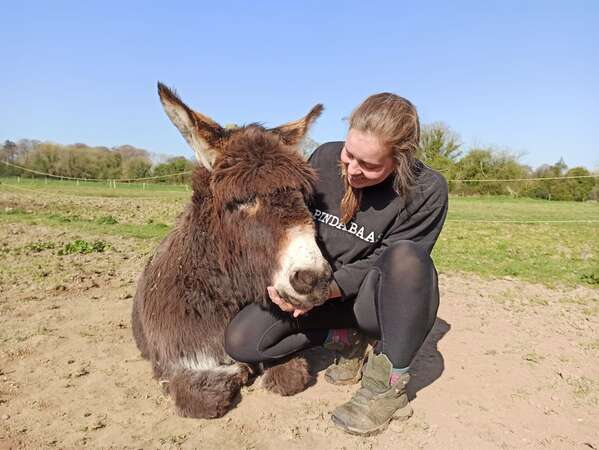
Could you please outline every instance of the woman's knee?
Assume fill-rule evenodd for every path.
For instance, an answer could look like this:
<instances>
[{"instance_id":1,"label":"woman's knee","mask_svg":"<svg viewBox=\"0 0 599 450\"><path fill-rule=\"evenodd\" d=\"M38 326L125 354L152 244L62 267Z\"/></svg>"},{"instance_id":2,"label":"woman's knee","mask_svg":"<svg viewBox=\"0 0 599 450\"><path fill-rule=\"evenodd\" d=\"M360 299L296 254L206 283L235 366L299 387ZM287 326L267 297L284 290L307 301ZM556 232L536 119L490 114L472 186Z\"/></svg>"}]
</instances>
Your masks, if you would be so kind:
<instances>
[{"instance_id":1,"label":"woman's knee","mask_svg":"<svg viewBox=\"0 0 599 450\"><path fill-rule=\"evenodd\" d=\"M353 311L358 329L365 334L376 339L380 338L380 327L378 314L376 310L377 294L379 288L380 278L380 270L375 267L368 272L363 281L353 306Z\"/></svg>"},{"instance_id":2,"label":"woman's knee","mask_svg":"<svg viewBox=\"0 0 599 450\"><path fill-rule=\"evenodd\" d=\"M253 362L247 359L253 359L255 350L257 345L255 341L259 336L256 335L257 324L255 318L256 311L252 310L258 306L253 304L247 306L243 309L234 317L225 330L225 335L224 344L226 353L235 360L242 362Z\"/></svg>"},{"instance_id":3,"label":"woman's knee","mask_svg":"<svg viewBox=\"0 0 599 450\"><path fill-rule=\"evenodd\" d=\"M419 245L416 242L408 240L402 240L387 248L377 260L376 265L384 272L389 272L390 269L393 273L412 273L420 271L429 272L433 265L430 255Z\"/></svg>"},{"instance_id":4,"label":"woman's knee","mask_svg":"<svg viewBox=\"0 0 599 450\"><path fill-rule=\"evenodd\" d=\"M247 340L244 335L245 333L241 329L237 327L232 327L230 323L226 330L224 344L226 353L232 358L238 361L243 362L244 357L247 351Z\"/></svg>"}]
</instances>

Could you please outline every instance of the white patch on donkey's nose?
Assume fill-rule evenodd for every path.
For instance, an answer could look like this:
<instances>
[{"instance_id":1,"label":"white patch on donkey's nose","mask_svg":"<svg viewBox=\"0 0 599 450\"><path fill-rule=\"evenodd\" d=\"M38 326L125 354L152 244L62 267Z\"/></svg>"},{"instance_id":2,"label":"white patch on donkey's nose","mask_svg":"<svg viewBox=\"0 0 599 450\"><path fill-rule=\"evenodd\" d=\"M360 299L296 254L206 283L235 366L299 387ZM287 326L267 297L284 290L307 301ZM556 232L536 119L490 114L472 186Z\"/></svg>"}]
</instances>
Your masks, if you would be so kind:
<instances>
[{"instance_id":1,"label":"white patch on donkey's nose","mask_svg":"<svg viewBox=\"0 0 599 450\"><path fill-rule=\"evenodd\" d=\"M308 296L298 293L293 287L290 281L292 274L299 271L306 270L324 274L327 270L328 264L322 255L315 239L315 235L313 227L309 225L298 225L288 230L285 241L286 245L279 254L279 270L274 274L273 285L280 295L290 295L298 299L304 300Z\"/></svg>"}]
</instances>

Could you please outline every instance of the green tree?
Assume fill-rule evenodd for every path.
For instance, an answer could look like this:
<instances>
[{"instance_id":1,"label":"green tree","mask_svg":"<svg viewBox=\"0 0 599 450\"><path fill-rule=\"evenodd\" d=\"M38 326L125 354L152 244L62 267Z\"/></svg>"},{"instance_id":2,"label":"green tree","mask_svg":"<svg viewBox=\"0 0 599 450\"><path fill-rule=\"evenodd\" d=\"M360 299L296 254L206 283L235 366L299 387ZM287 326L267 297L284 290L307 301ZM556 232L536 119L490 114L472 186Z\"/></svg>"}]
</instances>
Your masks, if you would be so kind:
<instances>
[{"instance_id":1,"label":"green tree","mask_svg":"<svg viewBox=\"0 0 599 450\"><path fill-rule=\"evenodd\" d=\"M56 175L67 175L64 173L60 173L59 163L61 159L61 147L57 144L45 142L37 145L31 150L25 154L24 162L23 165L31 169L44 173Z\"/></svg>"},{"instance_id":2,"label":"green tree","mask_svg":"<svg viewBox=\"0 0 599 450\"><path fill-rule=\"evenodd\" d=\"M453 170L457 161L461 155L461 145L459 136L445 124L441 122L436 122L422 126L418 152L418 156L421 160L434 169L442 171L449 179L453 174Z\"/></svg>"},{"instance_id":3,"label":"green tree","mask_svg":"<svg viewBox=\"0 0 599 450\"><path fill-rule=\"evenodd\" d=\"M565 186L565 190L568 198L563 199L578 201L584 201L590 199L590 194L595 186L596 180L593 178L575 178L569 179L565 178L562 182ZM587 176L591 174L585 167L574 167L567 171L564 176L569 177Z\"/></svg>"},{"instance_id":4,"label":"green tree","mask_svg":"<svg viewBox=\"0 0 599 450\"><path fill-rule=\"evenodd\" d=\"M139 148L129 145L120 145L122 146L113 147L111 150L121 155L123 161L133 158L139 157L146 158L149 162L150 158L150 155L148 151L144 149Z\"/></svg>"},{"instance_id":5,"label":"green tree","mask_svg":"<svg viewBox=\"0 0 599 450\"><path fill-rule=\"evenodd\" d=\"M179 173L193 170L196 164L184 157L174 157L169 159L164 163L158 164L153 171L153 176L161 176ZM183 175L172 177L159 179L158 182L164 182L187 183L190 179L190 174Z\"/></svg>"},{"instance_id":6,"label":"green tree","mask_svg":"<svg viewBox=\"0 0 599 450\"><path fill-rule=\"evenodd\" d=\"M5 161L8 163L17 164L18 149L17 144L14 142L6 139L0 151L0 161ZM21 169L16 168L9 165L0 163L0 176L13 176L21 174Z\"/></svg>"},{"instance_id":7,"label":"green tree","mask_svg":"<svg viewBox=\"0 0 599 450\"><path fill-rule=\"evenodd\" d=\"M457 162L455 169L455 179L461 180L492 179L520 179L529 177L528 168L518 162L518 156L505 151L499 152L489 148L475 148ZM471 194L500 194L521 195L525 182L472 182L452 183L452 189L456 192Z\"/></svg>"},{"instance_id":8,"label":"green tree","mask_svg":"<svg viewBox=\"0 0 599 450\"><path fill-rule=\"evenodd\" d=\"M582 201L590 199L594 187L597 181L593 178L580 178L570 179L561 177L582 176L590 175L589 171L583 167L576 167L568 170L567 166L562 157L558 162L553 165L544 165L538 168L534 173L533 178L558 178L545 180L531 181L527 190L527 195L531 197L540 198L551 200L561 200Z\"/></svg>"},{"instance_id":9,"label":"green tree","mask_svg":"<svg viewBox=\"0 0 599 450\"><path fill-rule=\"evenodd\" d=\"M565 162L562 156L560 159L553 167L554 172L556 176L563 176L566 171L567 171L568 167Z\"/></svg>"},{"instance_id":10,"label":"green tree","mask_svg":"<svg viewBox=\"0 0 599 450\"><path fill-rule=\"evenodd\" d=\"M132 157L125 160L122 165L122 174L123 178L142 178L151 176L151 168L152 164L147 157L139 156L135 156L137 157Z\"/></svg>"}]
</instances>

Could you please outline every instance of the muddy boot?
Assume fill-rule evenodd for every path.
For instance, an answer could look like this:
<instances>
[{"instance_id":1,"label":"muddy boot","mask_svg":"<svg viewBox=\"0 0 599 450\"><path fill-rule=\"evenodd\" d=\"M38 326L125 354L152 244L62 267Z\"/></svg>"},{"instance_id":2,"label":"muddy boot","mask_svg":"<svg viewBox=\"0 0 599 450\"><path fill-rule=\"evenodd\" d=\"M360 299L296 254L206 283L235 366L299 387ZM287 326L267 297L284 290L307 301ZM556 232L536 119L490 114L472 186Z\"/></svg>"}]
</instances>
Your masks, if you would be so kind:
<instances>
[{"instance_id":1,"label":"muddy boot","mask_svg":"<svg viewBox=\"0 0 599 450\"><path fill-rule=\"evenodd\" d=\"M392 364L385 354L375 355L371 354L366 365L363 370L363 376L360 388L349 401L335 409L332 414L332 421L339 427L351 434L368 436L383 431L393 418L404 420L410 417L413 411L409 403L405 388L409 380L409 373L402 374L392 386L389 381L392 369Z\"/></svg>"},{"instance_id":2,"label":"muddy boot","mask_svg":"<svg viewBox=\"0 0 599 450\"><path fill-rule=\"evenodd\" d=\"M328 367L325 373L325 380L330 383L339 385L352 384L357 383L361 377L361 370L367 354L368 344L367 338L355 330L348 330L348 337L349 344L337 342L329 342L322 345L329 350L334 350L338 352L335 363Z\"/></svg>"}]
</instances>

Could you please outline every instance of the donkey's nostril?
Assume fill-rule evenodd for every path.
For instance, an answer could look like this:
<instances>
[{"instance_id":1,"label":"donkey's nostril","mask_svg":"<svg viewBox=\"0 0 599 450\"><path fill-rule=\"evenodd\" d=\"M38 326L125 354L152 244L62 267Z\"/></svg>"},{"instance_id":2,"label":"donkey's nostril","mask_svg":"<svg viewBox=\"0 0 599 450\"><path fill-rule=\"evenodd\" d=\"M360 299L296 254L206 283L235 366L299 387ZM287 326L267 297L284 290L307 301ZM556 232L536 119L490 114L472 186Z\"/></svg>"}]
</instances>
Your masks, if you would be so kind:
<instances>
[{"instance_id":1,"label":"donkey's nostril","mask_svg":"<svg viewBox=\"0 0 599 450\"><path fill-rule=\"evenodd\" d=\"M303 294L308 294L312 292L315 287L318 283L320 278L318 273L312 270L299 270L293 272L290 278L291 285L298 293Z\"/></svg>"}]
</instances>

